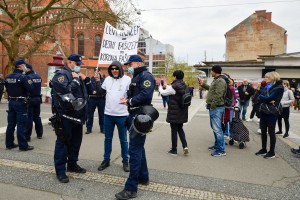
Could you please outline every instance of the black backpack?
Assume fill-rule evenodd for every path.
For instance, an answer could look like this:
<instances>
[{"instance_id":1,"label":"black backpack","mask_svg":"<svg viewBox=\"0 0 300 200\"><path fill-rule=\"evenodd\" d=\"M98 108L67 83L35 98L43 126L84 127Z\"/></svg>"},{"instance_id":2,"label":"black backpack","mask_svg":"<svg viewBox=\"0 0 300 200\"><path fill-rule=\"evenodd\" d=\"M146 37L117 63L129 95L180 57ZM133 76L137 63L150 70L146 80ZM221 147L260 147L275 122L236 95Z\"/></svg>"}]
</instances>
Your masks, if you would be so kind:
<instances>
[{"instance_id":1,"label":"black backpack","mask_svg":"<svg viewBox=\"0 0 300 200\"><path fill-rule=\"evenodd\" d=\"M186 85L185 92L182 96L181 99L181 106L182 108L186 108L190 106L191 104L192 97L190 93L188 85L187 87Z\"/></svg>"},{"instance_id":2,"label":"black backpack","mask_svg":"<svg viewBox=\"0 0 300 200\"><path fill-rule=\"evenodd\" d=\"M226 87L226 93L224 97L224 107L227 108L231 108L234 101L234 96L229 86L229 81L227 77L223 75L221 75L220 78L223 78L227 84Z\"/></svg>"},{"instance_id":3,"label":"black backpack","mask_svg":"<svg viewBox=\"0 0 300 200\"><path fill-rule=\"evenodd\" d=\"M224 107L227 108L231 108L234 101L234 97L230 88L228 84L227 87L225 96L224 101Z\"/></svg>"}]
</instances>

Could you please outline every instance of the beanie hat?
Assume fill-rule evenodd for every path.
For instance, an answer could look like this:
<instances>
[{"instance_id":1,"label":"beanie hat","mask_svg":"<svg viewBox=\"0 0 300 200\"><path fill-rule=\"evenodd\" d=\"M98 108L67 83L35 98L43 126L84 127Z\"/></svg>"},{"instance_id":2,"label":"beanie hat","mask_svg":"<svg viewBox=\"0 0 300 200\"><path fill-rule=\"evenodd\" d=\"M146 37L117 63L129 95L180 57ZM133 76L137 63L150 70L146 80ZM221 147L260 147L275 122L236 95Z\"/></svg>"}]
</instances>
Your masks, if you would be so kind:
<instances>
[{"instance_id":1,"label":"beanie hat","mask_svg":"<svg viewBox=\"0 0 300 200\"><path fill-rule=\"evenodd\" d=\"M217 74L221 74L222 72L222 68L218 65L213 65L211 70Z\"/></svg>"}]
</instances>

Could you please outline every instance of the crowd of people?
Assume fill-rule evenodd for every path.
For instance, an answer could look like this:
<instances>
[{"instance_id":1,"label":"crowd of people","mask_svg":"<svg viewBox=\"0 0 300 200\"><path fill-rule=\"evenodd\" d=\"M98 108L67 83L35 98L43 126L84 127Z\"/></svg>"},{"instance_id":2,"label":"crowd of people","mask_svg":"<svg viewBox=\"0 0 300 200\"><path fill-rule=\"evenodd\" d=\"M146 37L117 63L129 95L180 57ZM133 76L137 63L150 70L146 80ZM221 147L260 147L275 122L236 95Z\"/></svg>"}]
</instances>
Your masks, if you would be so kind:
<instances>
[{"instance_id":1,"label":"crowd of people","mask_svg":"<svg viewBox=\"0 0 300 200\"><path fill-rule=\"evenodd\" d=\"M117 199L128 199L136 197L139 184L149 185L149 175L145 150L146 134L151 131L154 122L158 117L158 111L151 105L154 89L156 84L153 75L149 73L140 55L132 55L125 64L128 68L128 72L132 77L125 75L122 65L119 61L112 62L108 68L108 76L104 79L99 68L95 68L93 77L88 77L80 71L83 64L79 54L71 54L67 59L65 66L57 71L49 84L51 88L53 116L50 120L57 136L54 153L54 163L57 179L62 183L68 183L69 179L65 172L84 173L88 171L77 164L83 133L83 126L86 122L86 135L93 132L94 113L97 107L98 112L100 133L104 133L104 151L103 160L98 168L99 172L110 166L110 158L115 125L117 127L120 142L123 170L130 173L123 190L115 195ZM283 134L282 123L283 118L285 125L284 138L289 136L289 123L290 107L300 110L300 94L299 89L291 90L288 80L281 80L277 72L266 72L263 82L258 83L256 89L245 79L239 87L228 74L222 73L222 66L214 65L211 69L212 83L209 85L199 78L199 87L208 91L206 99L206 107L209 111L210 125L213 133L214 143L208 149L214 157L226 156L226 138L231 138L232 134L231 124L234 116L234 108L239 106L241 119L246 122L252 121L255 115L258 119L259 124L258 131L261 135L261 148L255 154L268 159L275 158L276 134ZM40 117L41 93L41 77L34 71L32 65L19 58L15 63L15 70L4 79L0 81L1 86L5 85L8 95L8 124L6 132L6 148L10 150L19 147L19 151L27 151L35 149L27 143L31 141L33 122L35 123L36 137L41 140L43 136L43 128ZM166 121L170 124L171 146L168 152L171 156L176 156L178 152L177 144L179 135L184 156L190 154L183 126L188 120L189 107L183 103L183 96L188 92L190 96L194 95L190 88L184 81L184 71L176 70L172 73L173 79L172 84L160 83L159 92L164 102L164 107L168 109ZM252 109L249 119L246 119L247 111L251 101ZM14 141L14 134L15 126L17 126L17 135L18 145ZM227 102L228 90L232 95L232 101ZM300 154L300 149L290 149L295 154ZM268 134L270 142L269 151L267 146ZM276 123L279 131L275 133ZM127 130L129 134L129 142L128 144Z\"/></svg>"}]
</instances>

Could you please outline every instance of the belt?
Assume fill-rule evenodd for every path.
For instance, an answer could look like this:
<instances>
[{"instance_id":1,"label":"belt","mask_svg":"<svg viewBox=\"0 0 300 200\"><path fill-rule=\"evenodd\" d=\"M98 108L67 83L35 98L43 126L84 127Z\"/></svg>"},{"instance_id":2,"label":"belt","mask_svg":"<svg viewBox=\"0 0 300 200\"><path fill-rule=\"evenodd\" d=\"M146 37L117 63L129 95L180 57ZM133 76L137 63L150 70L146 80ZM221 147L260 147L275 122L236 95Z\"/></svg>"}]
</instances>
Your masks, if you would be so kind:
<instances>
[{"instance_id":1,"label":"belt","mask_svg":"<svg viewBox=\"0 0 300 200\"><path fill-rule=\"evenodd\" d=\"M104 98L106 96L101 96L93 95L89 95L90 98Z\"/></svg>"},{"instance_id":2,"label":"belt","mask_svg":"<svg viewBox=\"0 0 300 200\"><path fill-rule=\"evenodd\" d=\"M224 107L224 103L223 105L218 105L215 107Z\"/></svg>"},{"instance_id":3,"label":"belt","mask_svg":"<svg viewBox=\"0 0 300 200\"><path fill-rule=\"evenodd\" d=\"M21 96L17 97L13 97L9 96L10 99L25 99L26 97Z\"/></svg>"}]
</instances>

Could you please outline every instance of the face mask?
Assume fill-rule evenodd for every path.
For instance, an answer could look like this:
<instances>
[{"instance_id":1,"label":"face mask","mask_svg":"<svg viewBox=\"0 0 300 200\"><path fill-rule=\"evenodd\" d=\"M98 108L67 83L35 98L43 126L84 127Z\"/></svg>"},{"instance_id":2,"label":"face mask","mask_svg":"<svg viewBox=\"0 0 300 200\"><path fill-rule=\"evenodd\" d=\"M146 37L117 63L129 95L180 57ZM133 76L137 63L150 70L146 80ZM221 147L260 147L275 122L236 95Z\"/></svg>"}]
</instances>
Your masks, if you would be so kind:
<instances>
[{"instance_id":1,"label":"face mask","mask_svg":"<svg viewBox=\"0 0 300 200\"><path fill-rule=\"evenodd\" d=\"M73 72L78 73L80 72L81 67L80 66L76 66L73 68Z\"/></svg>"},{"instance_id":2,"label":"face mask","mask_svg":"<svg viewBox=\"0 0 300 200\"><path fill-rule=\"evenodd\" d=\"M134 68L133 67L129 67L128 69L128 73L129 73L133 75L134 73Z\"/></svg>"},{"instance_id":3,"label":"face mask","mask_svg":"<svg viewBox=\"0 0 300 200\"><path fill-rule=\"evenodd\" d=\"M22 74L26 74L27 70L27 69L26 65L23 69L23 70Z\"/></svg>"}]
</instances>

